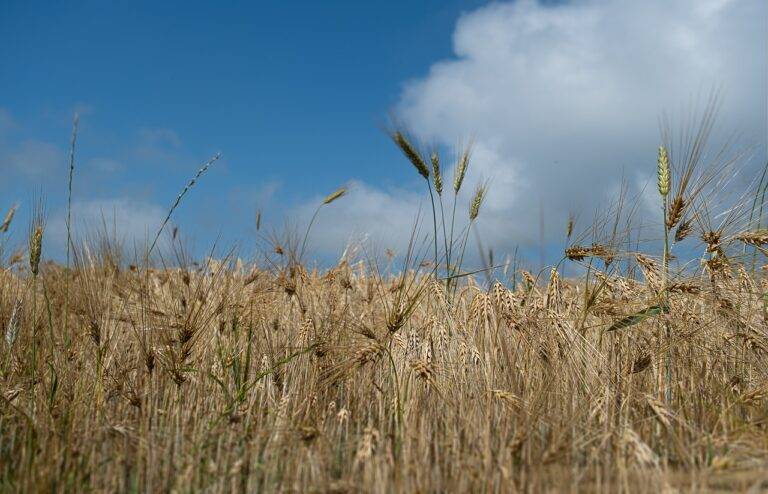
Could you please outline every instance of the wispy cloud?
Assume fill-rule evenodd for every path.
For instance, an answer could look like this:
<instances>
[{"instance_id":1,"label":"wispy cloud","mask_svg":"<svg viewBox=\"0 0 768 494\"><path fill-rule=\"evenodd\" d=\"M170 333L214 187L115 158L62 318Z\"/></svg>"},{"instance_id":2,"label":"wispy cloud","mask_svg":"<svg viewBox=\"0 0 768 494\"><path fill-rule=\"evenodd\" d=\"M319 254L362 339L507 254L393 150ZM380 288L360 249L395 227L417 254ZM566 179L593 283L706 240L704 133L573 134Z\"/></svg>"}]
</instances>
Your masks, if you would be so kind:
<instances>
[{"instance_id":1,"label":"wispy cloud","mask_svg":"<svg viewBox=\"0 0 768 494\"><path fill-rule=\"evenodd\" d=\"M182 145L182 141L178 134L174 130L166 128L143 128L139 133L142 140L147 144L155 146L178 148Z\"/></svg>"},{"instance_id":2,"label":"wispy cloud","mask_svg":"<svg viewBox=\"0 0 768 494\"><path fill-rule=\"evenodd\" d=\"M64 161L64 152L58 147L47 142L33 139L21 141L17 146L11 148L7 153L5 159L13 171L18 173L27 178L38 180L47 180L54 174Z\"/></svg>"},{"instance_id":3,"label":"wispy cloud","mask_svg":"<svg viewBox=\"0 0 768 494\"><path fill-rule=\"evenodd\" d=\"M12 129L17 125L15 121L12 117L9 111L5 109L0 107L0 139L2 139L4 135Z\"/></svg>"},{"instance_id":4,"label":"wispy cloud","mask_svg":"<svg viewBox=\"0 0 768 494\"><path fill-rule=\"evenodd\" d=\"M121 241L134 243L140 247L155 234L165 215L164 208L150 201L134 198L123 197L119 198L86 200L74 202L72 207L73 225L73 236L80 240L87 240L95 234L105 232ZM66 209L61 208L52 214L48 222L47 230L53 256L61 252L66 246Z\"/></svg>"},{"instance_id":5,"label":"wispy cloud","mask_svg":"<svg viewBox=\"0 0 768 494\"><path fill-rule=\"evenodd\" d=\"M119 161L115 159L107 157L94 157L96 158L89 159L86 164L86 168L101 173L109 174L124 170L124 165Z\"/></svg>"},{"instance_id":6,"label":"wispy cloud","mask_svg":"<svg viewBox=\"0 0 768 494\"><path fill-rule=\"evenodd\" d=\"M172 166L177 165L183 162L183 141L176 131L166 128L144 128L139 130L137 142L132 147L131 151L132 159L139 163L146 164L153 166Z\"/></svg>"}]
</instances>

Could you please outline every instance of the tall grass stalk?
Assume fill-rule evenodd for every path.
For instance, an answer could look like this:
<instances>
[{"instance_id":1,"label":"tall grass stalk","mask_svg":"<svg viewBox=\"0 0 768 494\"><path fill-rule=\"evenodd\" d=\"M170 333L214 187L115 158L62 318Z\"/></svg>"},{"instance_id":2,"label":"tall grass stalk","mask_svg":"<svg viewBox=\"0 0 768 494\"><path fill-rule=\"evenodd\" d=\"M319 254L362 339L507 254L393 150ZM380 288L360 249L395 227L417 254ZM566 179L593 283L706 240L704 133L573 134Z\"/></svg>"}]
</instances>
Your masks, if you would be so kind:
<instances>
[{"instance_id":1,"label":"tall grass stalk","mask_svg":"<svg viewBox=\"0 0 768 494\"><path fill-rule=\"evenodd\" d=\"M458 199L458 195L462 187L468 169L471 151L471 145L467 145L462 151L458 153L456 165L454 171L453 188L453 199L450 231L448 245L448 250L446 254L446 264L448 271L448 275L446 281L446 289L450 294L451 290L451 284L455 282L453 278L457 271L451 263L453 259L453 248L455 243L454 234L456 210Z\"/></svg>"},{"instance_id":2,"label":"tall grass stalk","mask_svg":"<svg viewBox=\"0 0 768 494\"><path fill-rule=\"evenodd\" d=\"M71 222L73 181L75 166L75 152L79 120L79 115L75 112L73 119L73 125L70 145L69 162L69 168L67 188L67 216L66 223L67 237L66 260L66 265L69 270L70 264L70 256L72 243L71 226Z\"/></svg>"},{"instance_id":3,"label":"tall grass stalk","mask_svg":"<svg viewBox=\"0 0 768 494\"><path fill-rule=\"evenodd\" d=\"M406 158L411 162L417 172L426 182L430 198L433 222L434 264L436 267L439 261L438 254L438 236L437 231L436 208L432 186L430 180L431 172L422 155L403 131L398 130L391 133L391 137L393 141L398 147ZM436 183L442 188L441 178L435 177Z\"/></svg>"},{"instance_id":4,"label":"tall grass stalk","mask_svg":"<svg viewBox=\"0 0 768 494\"><path fill-rule=\"evenodd\" d=\"M444 252L443 257L445 258L446 266L446 275L448 275L449 271L448 251L449 251L446 229L445 214L443 200L443 181L442 172L440 166L440 158L438 153L436 150L432 152L430 161L432 165L434 187L438 195L438 199L440 210L444 248ZM437 264L437 259L434 260Z\"/></svg>"},{"instance_id":5,"label":"tall grass stalk","mask_svg":"<svg viewBox=\"0 0 768 494\"><path fill-rule=\"evenodd\" d=\"M671 406L672 398L672 335L668 317L665 308L669 307L668 285L670 248L669 235L671 224L668 203L668 197L671 181L671 172L668 154L666 149L662 144L658 151L657 173L658 177L658 190L662 200L662 216L664 233L662 263L662 277L659 295L659 304L661 308L661 316L665 334L664 397L665 406ZM665 459L669 458L671 451L671 435L668 434L665 455ZM679 195L678 199L683 196Z\"/></svg>"},{"instance_id":6,"label":"tall grass stalk","mask_svg":"<svg viewBox=\"0 0 768 494\"><path fill-rule=\"evenodd\" d=\"M310 231L322 207L331 203L344 196L347 191L346 187L341 187L326 197L315 210L306 230L302 243L298 259L302 260L304 255L307 241Z\"/></svg>"},{"instance_id":7,"label":"tall grass stalk","mask_svg":"<svg viewBox=\"0 0 768 494\"><path fill-rule=\"evenodd\" d=\"M149 257L154 249L161 234L171 217L176 208L178 207L181 201L186 194L195 184L200 177L208 170L211 165L220 159L222 153L217 153L201 167L193 178L189 181L176 198L174 202L171 206L166 216L160 226L149 248L146 253L147 262L149 262Z\"/></svg>"},{"instance_id":8,"label":"tall grass stalk","mask_svg":"<svg viewBox=\"0 0 768 494\"><path fill-rule=\"evenodd\" d=\"M662 209L664 237L662 264L662 279L660 291L660 305L667 308L669 304L667 289L669 266L670 246L669 239L670 223L668 215L668 195L670 190L671 178L671 172L668 154L665 147L661 145L658 150L657 173L658 191L662 201ZM665 400L668 406L671 401L671 388L672 384L671 373L671 331L667 316L662 317L665 333L667 347L665 361Z\"/></svg>"},{"instance_id":9,"label":"tall grass stalk","mask_svg":"<svg viewBox=\"0 0 768 494\"><path fill-rule=\"evenodd\" d=\"M73 181L75 168L75 153L79 122L79 114L75 113L73 117L73 124L70 144L68 177L67 188L67 209L66 226L67 236L66 259L66 269L70 270L70 260L72 245L72 230L71 226L72 216ZM70 282L66 282L65 287L65 301L64 310L68 311ZM69 321L65 319L63 326L63 334L68 335ZM69 342L69 337L67 336L67 342Z\"/></svg>"}]
</instances>

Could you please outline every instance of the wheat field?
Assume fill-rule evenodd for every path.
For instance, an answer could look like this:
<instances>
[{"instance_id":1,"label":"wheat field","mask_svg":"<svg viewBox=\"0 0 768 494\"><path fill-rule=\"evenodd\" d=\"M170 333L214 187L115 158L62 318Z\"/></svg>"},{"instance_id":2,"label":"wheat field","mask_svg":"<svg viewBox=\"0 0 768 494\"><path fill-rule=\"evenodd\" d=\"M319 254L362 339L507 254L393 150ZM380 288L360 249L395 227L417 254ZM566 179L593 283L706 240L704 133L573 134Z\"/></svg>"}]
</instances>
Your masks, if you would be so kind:
<instances>
[{"instance_id":1,"label":"wheat field","mask_svg":"<svg viewBox=\"0 0 768 494\"><path fill-rule=\"evenodd\" d=\"M131 256L107 234L68 245L66 263L45 260L45 218L40 207L30 226L14 225L12 209L0 232L28 231L28 244L1 257L0 314L4 336L0 345L0 485L5 492L733 492L768 489L768 305L764 247L768 236L755 212L766 189L762 180L720 216L709 191L720 188L728 166L703 167L693 145L674 155L667 145L658 150L658 198L663 216L652 239L636 239L631 224L632 201L624 194L581 235L569 220L561 261L540 270L526 270L517 262L470 271L461 267L470 229L481 217L487 182L476 187L455 231L450 200L461 192L470 152L458 153L454 175L444 191L440 155L425 156L402 132L392 137L430 189L432 235L421 245L415 232L406 252L380 258L363 249L349 249L337 264L321 269L305 257L312 222L303 238L277 239L250 263L230 254L192 259L173 230L164 246ZM343 187L325 198L315 214L344 199ZM168 215L207 169L209 161L177 198ZM686 244L687 262L674 253Z\"/></svg>"}]
</instances>

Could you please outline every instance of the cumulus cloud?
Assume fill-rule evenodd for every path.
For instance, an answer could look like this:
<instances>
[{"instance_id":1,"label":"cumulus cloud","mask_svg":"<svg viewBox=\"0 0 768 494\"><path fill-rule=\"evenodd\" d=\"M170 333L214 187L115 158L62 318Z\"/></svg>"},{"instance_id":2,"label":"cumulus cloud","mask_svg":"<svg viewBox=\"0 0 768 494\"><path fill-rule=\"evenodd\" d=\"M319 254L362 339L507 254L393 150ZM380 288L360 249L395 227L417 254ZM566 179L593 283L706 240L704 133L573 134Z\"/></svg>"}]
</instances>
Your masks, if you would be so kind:
<instances>
[{"instance_id":1,"label":"cumulus cloud","mask_svg":"<svg viewBox=\"0 0 768 494\"><path fill-rule=\"evenodd\" d=\"M741 133L745 142L762 146L758 154L765 157L767 62L765 55L768 4L761 0L699 0L626 2L622 0L584 0L552 6L528 0L509 3L494 3L461 16L453 33L454 58L435 62L424 77L406 83L395 112L420 139L450 145L473 136L475 148L469 182L490 178L491 188L480 226L487 241L500 250L538 242L539 207L543 208L549 233L562 236L561 228L570 209L590 217L592 208L614 192L622 176L634 184L652 176L659 137L659 117L666 112L681 121L689 110L702 109L711 90L719 90L722 103L718 127ZM393 210L412 219L412 209L397 206L419 198L410 192L381 190L361 184L360 204L347 205L359 228L381 229L388 222ZM334 235L352 231L352 226L345 221L332 225Z\"/></svg>"},{"instance_id":2,"label":"cumulus cloud","mask_svg":"<svg viewBox=\"0 0 768 494\"><path fill-rule=\"evenodd\" d=\"M623 174L634 180L638 172L652 174L658 138L658 117L664 112L684 114L687 108L705 105L708 92L718 87L722 95L721 126L740 132L751 142L765 143L766 86L765 23L768 6L760 0L704 0L625 2L620 0L575 2L547 7L531 0L491 5L460 17L453 38L456 58L435 63L426 77L407 83L397 111L419 137L448 144L470 133L476 138L475 173L494 179L488 205L492 232L505 232L496 242L524 241L532 228L541 202L549 219L563 220L569 209L590 207L615 186Z\"/></svg>"}]
</instances>

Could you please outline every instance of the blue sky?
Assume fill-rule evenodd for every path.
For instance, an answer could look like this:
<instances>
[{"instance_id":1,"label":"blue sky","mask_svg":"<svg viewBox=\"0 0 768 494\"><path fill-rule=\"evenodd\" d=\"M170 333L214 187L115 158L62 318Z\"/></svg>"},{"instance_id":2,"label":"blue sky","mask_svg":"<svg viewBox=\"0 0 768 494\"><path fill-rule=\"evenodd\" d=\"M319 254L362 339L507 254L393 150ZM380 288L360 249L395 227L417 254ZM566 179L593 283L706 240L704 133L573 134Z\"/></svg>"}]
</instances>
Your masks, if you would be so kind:
<instances>
[{"instance_id":1,"label":"blue sky","mask_svg":"<svg viewBox=\"0 0 768 494\"><path fill-rule=\"evenodd\" d=\"M5 130L6 141L49 144L38 160L61 158L67 147L73 110L81 113L76 191L82 197L138 196L160 204L169 202L198 164L218 150L225 156L190 198L190 204L226 203L233 195L241 202L279 188L283 201L290 202L337 187L352 176L372 182L398 181L410 176L381 129L406 80L424 73L432 60L450 55L450 35L459 12L476 7L480 2L466 1L373 4L369 2L108 2L3 2L0 28L6 41L0 47L0 107L14 124ZM60 203L65 162L51 176L48 163L27 165L29 173L20 173L24 188L7 182L1 186L4 197L23 202L42 178L50 209ZM255 200L249 202L240 220L252 219ZM218 206L205 225L210 227L222 219Z\"/></svg>"},{"instance_id":2,"label":"blue sky","mask_svg":"<svg viewBox=\"0 0 768 494\"><path fill-rule=\"evenodd\" d=\"M548 219L559 226L568 207L592 208L583 189L610 190L623 172L639 183L648 177L658 139L657 117L666 110L676 111L712 86L723 89L723 122L756 146L758 159L765 155L765 63L757 47L765 45L765 6L761 1L643 2L630 6L618 1L528 2L451 1L411 2L4 2L0 9L0 167L10 179L0 183L1 209L18 201L22 220L31 195L42 188L47 199L52 255L60 245L62 209L66 188L66 157L73 111L81 113L75 182L75 209L87 224L100 214L115 214L126 236L152 229L184 183L209 156L220 150L224 157L189 195L175 219L185 233L206 247L218 235L228 242L252 238L255 209L264 208L266 221L279 227L285 218L301 225L319 198L345 182L357 192L320 220L315 246L319 252L338 252L351 237L371 234L385 241L401 239L424 197L418 179L381 130L392 113L409 125L420 139L448 146L471 136L477 141L472 180L492 179L486 230L491 244L502 250L535 244L539 235L530 228L538 213L521 205L542 203L540 189L547 183L557 192L546 201Z\"/></svg>"}]
</instances>

